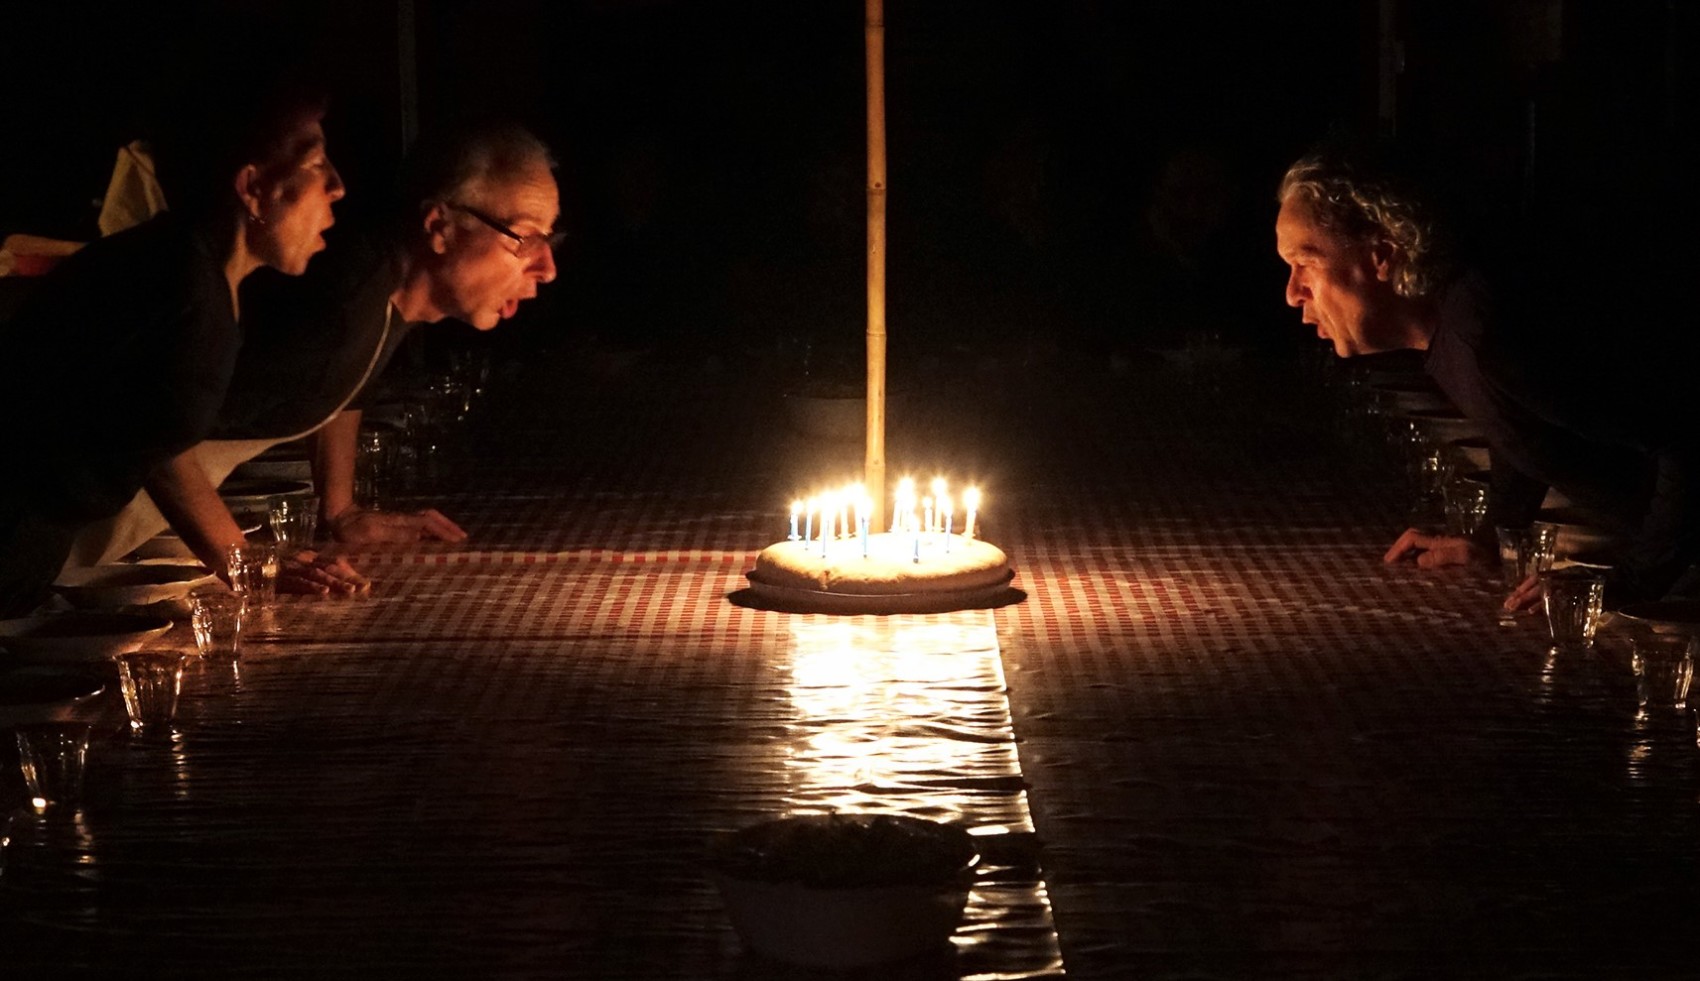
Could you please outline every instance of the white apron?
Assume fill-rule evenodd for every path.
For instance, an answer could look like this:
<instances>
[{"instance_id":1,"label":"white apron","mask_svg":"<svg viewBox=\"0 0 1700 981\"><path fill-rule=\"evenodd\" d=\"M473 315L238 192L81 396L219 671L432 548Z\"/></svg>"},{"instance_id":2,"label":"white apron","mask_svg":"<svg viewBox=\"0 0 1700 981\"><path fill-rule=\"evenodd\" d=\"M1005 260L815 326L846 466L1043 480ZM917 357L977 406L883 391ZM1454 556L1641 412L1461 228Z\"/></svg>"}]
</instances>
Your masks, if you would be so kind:
<instances>
[{"instance_id":1,"label":"white apron","mask_svg":"<svg viewBox=\"0 0 1700 981\"><path fill-rule=\"evenodd\" d=\"M84 527L77 534L65 569L115 563L150 539L167 530L169 523L144 489L140 490L128 505L115 516ZM315 432L341 412L364 386L384 349L393 319L394 309L387 307L384 328L361 380L344 398L336 411L305 431L287 437L237 440L206 440L195 447L197 460L213 487L219 486L237 466L254 458L274 446L300 439Z\"/></svg>"}]
</instances>

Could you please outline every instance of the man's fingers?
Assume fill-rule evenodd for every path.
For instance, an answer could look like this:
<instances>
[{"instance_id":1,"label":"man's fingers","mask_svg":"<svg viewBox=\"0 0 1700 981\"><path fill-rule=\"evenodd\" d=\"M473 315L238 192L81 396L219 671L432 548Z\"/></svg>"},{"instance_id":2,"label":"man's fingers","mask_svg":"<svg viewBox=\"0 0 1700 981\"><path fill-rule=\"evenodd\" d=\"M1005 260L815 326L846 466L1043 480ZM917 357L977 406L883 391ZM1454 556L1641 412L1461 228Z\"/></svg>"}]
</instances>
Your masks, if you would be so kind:
<instances>
[{"instance_id":1,"label":"man's fingers","mask_svg":"<svg viewBox=\"0 0 1700 981\"><path fill-rule=\"evenodd\" d=\"M1408 528L1395 542L1384 556L1384 563L1393 563L1404 557L1411 551L1428 548L1430 539L1415 528Z\"/></svg>"},{"instance_id":2,"label":"man's fingers","mask_svg":"<svg viewBox=\"0 0 1700 981\"><path fill-rule=\"evenodd\" d=\"M1540 597L1540 584L1538 576L1530 576L1517 586L1503 604L1509 610L1520 611L1532 608L1538 601Z\"/></svg>"}]
</instances>

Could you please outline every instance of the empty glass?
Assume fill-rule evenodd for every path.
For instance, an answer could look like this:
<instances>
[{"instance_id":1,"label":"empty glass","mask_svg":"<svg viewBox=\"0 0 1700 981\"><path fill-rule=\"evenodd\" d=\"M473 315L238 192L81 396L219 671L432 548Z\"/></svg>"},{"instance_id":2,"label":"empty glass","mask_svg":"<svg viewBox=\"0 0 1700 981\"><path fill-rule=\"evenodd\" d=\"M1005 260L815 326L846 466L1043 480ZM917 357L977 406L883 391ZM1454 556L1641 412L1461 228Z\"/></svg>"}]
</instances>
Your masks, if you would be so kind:
<instances>
[{"instance_id":1,"label":"empty glass","mask_svg":"<svg viewBox=\"0 0 1700 981\"><path fill-rule=\"evenodd\" d=\"M358 437L355 480L355 500L360 507L375 509L381 507L386 495L395 493L396 450L401 438L399 431L390 426L369 426L361 429Z\"/></svg>"},{"instance_id":2,"label":"empty glass","mask_svg":"<svg viewBox=\"0 0 1700 981\"><path fill-rule=\"evenodd\" d=\"M191 624L198 651L202 657L229 660L239 657L245 603L242 596L231 592L207 590L193 594L190 599Z\"/></svg>"},{"instance_id":3,"label":"empty glass","mask_svg":"<svg viewBox=\"0 0 1700 981\"><path fill-rule=\"evenodd\" d=\"M1602 611L1604 580L1599 573L1581 566L1547 572L1542 578L1543 602L1550 635L1556 651L1585 651L1591 649Z\"/></svg>"},{"instance_id":4,"label":"empty glass","mask_svg":"<svg viewBox=\"0 0 1700 981\"><path fill-rule=\"evenodd\" d=\"M1527 528L1496 527L1503 584L1508 595L1516 590L1531 576L1538 576L1550 571L1554 559L1556 539L1556 527L1546 524L1537 524ZM1516 614L1501 606L1500 623L1505 624L1513 623Z\"/></svg>"},{"instance_id":5,"label":"empty glass","mask_svg":"<svg viewBox=\"0 0 1700 981\"><path fill-rule=\"evenodd\" d=\"M1695 655L1700 652L1700 639L1680 635L1656 633L1646 630L1637 632L1632 640L1632 666L1637 682L1638 703L1643 711L1684 710L1693 675Z\"/></svg>"},{"instance_id":6,"label":"empty glass","mask_svg":"<svg viewBox=\"0 0 1700 981\"><path fill-rule=\"evenodd\" d=\"M269 506L269 523L278 547L285 556L301 550L312 548L315 540L319 508L319 497L312 495L289 495L270 498Z\"/></svg>"},{"instance_id":7,"label":"empty glass","mask_svg":"<svg viewBox=\"0 0 1700 981\"><path fill-rule=\"evenodd\" d=\"M175 717L186 655L173 651L138 651L117 656L122 692L132 731L138 734L151 734L168 731Z\"/></svg>"},{"instance_id":8,"label":"empty glass","mask_svg":"<svg viewBox=\"0 0 1700 981\"><path fill-rule=\"evenodd\" d=\"M15 732L21 768L33 808L40 813L62 805L74 806L81 800L91 727L87 724L67 723L41 723L17 726Z\"/></svg>"},{"instance_id":9,"label":"empty glass","mask_svg":"<svg viewBox=\"0 0 1700 981\"><path fill-rule=\"evenodd\" d=\"M227 553L227 566L229 581L232 590L247 599L249 612L260 613L275 605L276 586L279 569L278 549L272 543L249 542L231 546Z\"/></svg>"},{"instance_id":10,"label":"empty glass","mask_svg":"<svg viewBox=\"0 0 1700 981\"><path fill-rule=\"evenodd\" d=\"M1448 534L1458 536L1472 536L1482 529L1487 517L1489 497L1487 488L1479 484L1461 480L1451 480L1444 485L1443 490L1446 523Z\"/></svg>"}]
</instances>

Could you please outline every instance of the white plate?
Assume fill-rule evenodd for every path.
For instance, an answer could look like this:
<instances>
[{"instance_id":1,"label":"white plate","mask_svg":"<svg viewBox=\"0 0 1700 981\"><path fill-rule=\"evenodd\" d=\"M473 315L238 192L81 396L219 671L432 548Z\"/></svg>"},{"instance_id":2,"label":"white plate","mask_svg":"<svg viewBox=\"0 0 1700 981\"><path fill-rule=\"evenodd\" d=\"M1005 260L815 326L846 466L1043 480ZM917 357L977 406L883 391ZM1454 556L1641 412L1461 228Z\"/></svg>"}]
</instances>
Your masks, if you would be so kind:
<instances>
[{"instance_id":1,"label":"white plate","mask_svg":"<svg viewBox=\"0 0 1700 981\"><path fill-rule=\"evenodd\" d=\"M853 594L792 588L764 582L752 571L745 574L750 582L748 605L785 612L805 612L835 614L873 614L926 613L1000 606L1020 599L1024 595L1011 587L1016 572L1011 568L1003 579L993 584L960 590L919 593L897 593L881 595Z\"/></svg>"},{"instance_id":2,"label":"white plate","mask_svg":"<svg viewBox=\"0 0 1700 981\"><path fill-rule=\"evenodd\" d=\"M178 564L149 563L108 565L67 570L52 587L74 606L83 609L112 609L178 600L188 596L193 589L216 581L216 577L202 566L188 563Z\"/></svg>"}]
</instances>

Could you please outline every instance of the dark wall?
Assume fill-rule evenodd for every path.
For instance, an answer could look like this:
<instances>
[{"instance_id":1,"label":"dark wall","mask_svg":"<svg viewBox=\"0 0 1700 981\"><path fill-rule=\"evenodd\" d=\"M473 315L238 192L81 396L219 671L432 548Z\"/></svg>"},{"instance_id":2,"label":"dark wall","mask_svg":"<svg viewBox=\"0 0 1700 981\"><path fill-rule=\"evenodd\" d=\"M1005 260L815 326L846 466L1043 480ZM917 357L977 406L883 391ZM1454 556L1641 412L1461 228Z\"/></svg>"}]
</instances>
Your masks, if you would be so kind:
<instances>
[{"instance_id":1,"label":"dark wall","mask_svg":"<svg viewBox=\"0 0 1700 981\"><path fill-rule=\"evenodd\" d=\"M1064 344L1156 343L1209 321L1261 336L1289 336L1271 247L1272 189L1284 165L1332 125L1375 122L1376 4L1349 0L1246 4L1224 0L1056 0L887 0L892 336L936 347L1044 334ZM863 5L855 0L577 0L415 0L420 120L427 126L464 115L497 113L525 119L560 151L568 230L562 282L506 333L540 342L595 336L616 344L763 347L790 336L854 346L863 316ZM1686 189L1672 121L1694 107L1680 80L1692 78L1691 15L1681 3L1556 0L1438 1L1399 5L1407 68L1400 81L1400 130L1460 160L1482 214L1519 219L1531 212L1660 215L1670 194ZM208 49L306 61L332 89L331 148L351 187L345 216L377 198L401 152L395 4L212 2L114 7L76 0L54 4L8 4L0 47L12 94L0 102L0 228L86 236L115 151L176 82L243 85L242 72L209 71ZM1555 6L1562 17L1556 48L1531 24Z\"/></svg>"}]
</instances>

